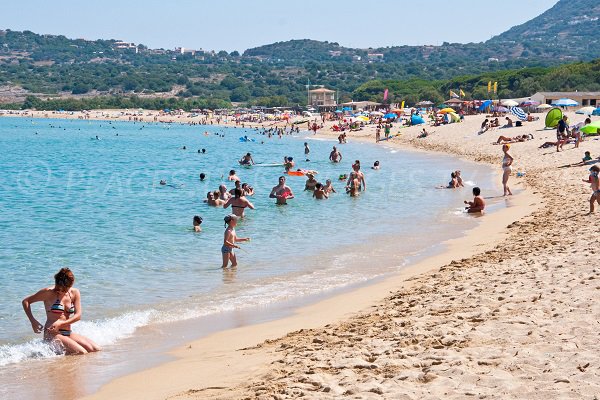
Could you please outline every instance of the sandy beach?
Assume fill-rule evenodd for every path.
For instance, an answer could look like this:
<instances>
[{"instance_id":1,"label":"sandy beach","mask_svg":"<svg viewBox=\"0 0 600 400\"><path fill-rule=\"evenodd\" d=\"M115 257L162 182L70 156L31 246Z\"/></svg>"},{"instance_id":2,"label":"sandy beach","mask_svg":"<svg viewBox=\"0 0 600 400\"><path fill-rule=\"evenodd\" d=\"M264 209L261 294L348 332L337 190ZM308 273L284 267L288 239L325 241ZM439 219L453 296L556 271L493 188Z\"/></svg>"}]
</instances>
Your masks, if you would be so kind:
<instances>
[{"instance_id":1,"label":"sandy beach","mask_svg":"<svg viewBox=\"0 0 600 400\"><path fill-rule=\"evenodd\" d=\"M387 398L391 399L444 398L594 399L600 392L600 345L597 340L600 321L600 306L594 301L600 288L596 251L597 215L587 215L591 190L581 179L587 179L589 166L566 166L581 161L584 151L590 151L594 159L600 155L600 140L586 139L577 150L570 143L558 154L554 148L538 149L539 144L556 139L554 130L544 130L543 121L525 123L523 127L497 129L476 135L484 116L469 116L462 123L426 128L432 133L426 138L417 138L423 126L392 130L401 134L381 145L453 154L466 159L501 166L502 147L492 144L499 136L534 135L534 140L513 144L510 151L515 160L510 186L523 192L506 200L508 208L481 217L481 224L464 237L447 243L444 253L408 267L398 276L297 310L293 316L270 322L221 332L185 345L172 353L177 360L112 381L90 398L164 399L209 398L229 399L330 398ZM348 140L374 140L374 126L348 134ZM584 117L567 112L573 123L583 121ZM319 135L337 136L327 125ZM106 110L90 119L106 119ZM129 120L115 110L116 120ZM500 197L500 193L484 193L484 197ZM46 113L36 112L35 117L44 117ZM191 122L172 118L173 122Z\"/></svg>"}]
</instances>

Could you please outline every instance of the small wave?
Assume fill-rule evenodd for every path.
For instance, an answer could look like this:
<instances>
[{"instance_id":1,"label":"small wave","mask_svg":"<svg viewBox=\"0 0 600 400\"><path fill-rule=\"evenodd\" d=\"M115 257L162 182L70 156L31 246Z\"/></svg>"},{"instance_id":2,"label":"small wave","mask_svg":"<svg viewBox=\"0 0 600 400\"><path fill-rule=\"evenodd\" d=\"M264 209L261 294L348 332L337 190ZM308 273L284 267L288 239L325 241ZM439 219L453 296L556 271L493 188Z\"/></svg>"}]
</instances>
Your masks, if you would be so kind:
<instances>
[{"instance_id":1,"label":"small wave","mask_svg":"<svg viewBox=\"0 0 600 400\"><path fill-rule=\"evenodd\" d=\"M477 184L475 182L468 180L463 182L466 186L470 186L473 187Z\"/></svg>"},{"instance_id":2,"label":"small wave","mask_svg":"<svg viewBox=\"0 0 600 400\"><path fill-rule=\"evenodd\" d=\"M152 322L157 314L156 310L130 312L116 317L97 321L83 321L76 324L75 332L87 337L102 346L110 345L133 334L135 330ZM0 346L0 367L33 359L45 359L60 356L64 354L64 350L58 345L52 342L48 342L41 339L35 339L25 343L4 345Z\"/></svg>"}]
</instances>

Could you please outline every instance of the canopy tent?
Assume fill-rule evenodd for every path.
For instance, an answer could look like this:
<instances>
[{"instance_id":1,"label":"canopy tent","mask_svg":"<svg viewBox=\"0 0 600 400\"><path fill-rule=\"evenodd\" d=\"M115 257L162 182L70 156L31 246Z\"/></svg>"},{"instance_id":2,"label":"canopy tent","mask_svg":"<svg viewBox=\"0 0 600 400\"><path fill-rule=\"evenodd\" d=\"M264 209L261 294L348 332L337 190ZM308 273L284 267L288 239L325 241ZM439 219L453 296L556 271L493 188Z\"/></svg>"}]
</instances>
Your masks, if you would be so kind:
<instances>
[{"instance_id":1,"label":"canopy tent","mask_svg":"<svg viewBox=\"0 0 600 400\"><path fill-rule=\"evenodd\" d=\"M527 120L527 116L524 111L520 108L515 106L511 106L513 107L509 107L510 113L514 115L522 121L526 121Z\"/></svg>"},{"instance_id":2,"label":"canopy tent","mask_svg":"<svg viewBox=\"0 0 600 400\"><path fill-rule=\"evenodd\" d=\"M551 104L552 106L567 107L575 106L579 105L579 103L571 99L566 98L562 98L560 99L555 101Z\"/></svg>"},{"instance_id":3,"label":"canopy tent","mask_svg":"<svg viewBox=\"0 0 600 400\"><path fill-rule=\"evenodd\" d=\"M563 114L561 109L559 108L554 108L549 111L548 112L545 119L545 127L550 128L556 128L556 125L557 127L559 121L563 118Z\"/></svg>"},{"instance_id":4,"label":"canopy tent","mask_svg":"<svg viewBox=\"0 0 600 400\"><path fill-rule=\"evenodd\" d=\"M576 111L576 114L588 115L593 115L593 114L596 109L596 107L590 106L586 106L588 107L584 107Z\"/></svg>"},{"instance_id":5,"label":"canopy tent","mask_svg":"<svg viewBox=\"0 0 600 400\"><path fill-rule=\"evenodd\" d=\"M599 120L587 125L586 125L581 128L581 132L585 133L587 135L597 134L599 129L600 129L600 120Z\"/></svg>"}]
</instances>

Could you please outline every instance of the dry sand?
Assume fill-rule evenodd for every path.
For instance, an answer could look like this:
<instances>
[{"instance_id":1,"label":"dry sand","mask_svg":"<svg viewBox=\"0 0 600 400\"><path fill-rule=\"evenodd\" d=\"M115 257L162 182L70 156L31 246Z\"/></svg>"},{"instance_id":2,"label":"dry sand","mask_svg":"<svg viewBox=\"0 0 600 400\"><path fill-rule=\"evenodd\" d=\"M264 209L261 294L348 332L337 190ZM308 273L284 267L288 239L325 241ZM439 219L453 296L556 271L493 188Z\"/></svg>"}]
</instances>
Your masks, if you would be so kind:
<instances>
[{"instance_id":1,"label":"dry sand","mask_svg":"<svg viewBox=\"0 0 600 400\"><path fill-rule=\"evenodd\" d=\"M515 159L515 169L526 173L524 178L511 177L511 186L528 187L526 194L510 200L512 207L484 216L482 225L463 238L450 243L448 252L408 269L398 277L301 309L294 316L273 322L223 332L198 341L174 352L178 360L113 381L101 389L93 398L260 399L308 398L323 399L350 398L423 399L453 398L544 399L593 399L600 395L600 306L597 301L600 288L600 267L598 263L598 215L587 215L590 186L580 181L587 178L589 166L560 167L580 161L586 149L600 156L600 141L587 139L577 150L566 144L564 152L537 148L542 142L556 138L553 130L543 130L543 122L526 123L524 127L490 131L480 136L476 134L483 117L468 117L464 123L427 129L436 131L425 139L417 139L419 127L401 128L402 135L385 144L451 153L472 160L501 165L501 146L492 145L499 135L534 134L534 141L512 144L511 152ZM348 140L373 138L373 127L350 135ZM570 113L573 123L584 119Z\"/></svg>"}]
</instances>

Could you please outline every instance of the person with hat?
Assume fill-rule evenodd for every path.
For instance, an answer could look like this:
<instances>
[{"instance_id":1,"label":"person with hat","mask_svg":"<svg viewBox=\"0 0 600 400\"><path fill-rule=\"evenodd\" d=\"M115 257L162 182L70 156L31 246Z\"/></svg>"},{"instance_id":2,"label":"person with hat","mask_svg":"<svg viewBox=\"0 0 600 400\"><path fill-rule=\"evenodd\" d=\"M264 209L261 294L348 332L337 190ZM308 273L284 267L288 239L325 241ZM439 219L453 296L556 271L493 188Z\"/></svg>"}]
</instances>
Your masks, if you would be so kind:
<instances>
[{"instance_id":1,"label":"person with hat","mask_svg":"<svg viewBox=\"0 0 600 400\"><path fill-rule=\"evenodd\" d=\"M235 231L235 227L239 218L239 217L233 214L230 214L224 217L224 221L226 226L226 229L224 233L224 241L221 249L223 261L222 268L226 268L231 260L231 267L237 267L237 260L236 256L234 252L234 248L241 248L235 242L246 242L250 240L250 238L238 238Z\"/></svg>"}]
</instances>

